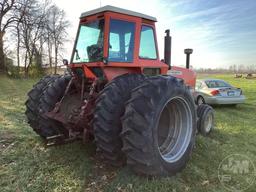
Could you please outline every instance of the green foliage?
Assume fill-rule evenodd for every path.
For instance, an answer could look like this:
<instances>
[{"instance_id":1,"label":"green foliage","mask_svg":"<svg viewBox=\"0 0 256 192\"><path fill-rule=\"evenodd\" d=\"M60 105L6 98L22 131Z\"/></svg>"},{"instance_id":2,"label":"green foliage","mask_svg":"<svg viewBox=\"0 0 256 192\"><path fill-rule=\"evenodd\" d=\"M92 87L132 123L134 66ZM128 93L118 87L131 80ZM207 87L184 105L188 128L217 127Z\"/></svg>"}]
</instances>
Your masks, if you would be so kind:
<instances>
[{"instance_id":1,"label":"green foliage","mask_svg":"<svg viewBox=\"0 0 256 192\"><path fill-rule=\"evenodd\" d=\"M247 98L246 103L233 107L214 107L216 114L216 128L208 138L197 136L196 146L192 155L192 157L184 171L173 177L167 178L145 178L136 176L132 173L126 167L118 169L110 169L109 166L103 166L103 162L94 153L95 148L94 144L89 144L83 145L80 141L69 144L47 148L44 144L40 137L35 134L26 122L24 113L25 109L24 104L27 93L38 79L21 80L10 79L5 76L0 76L0 188L2 192L11 191L89 191L127 191L142 192L146 191L169 192L222 192L226 191L220 183L218 177L218 167L221 161L229 155L234 153L243 154L249 157L256 164L256 149L255 145L256 137L256 131L255 127L256 121L256 80L238 79L233 78L233 75L215 75L210 77L220 78L226 80L235 86L242 88ZM245 192L254 192L256 187L255 183Z\"/></svg>"},{"instance_id":2,"label":"green foliage","mask_svg":"<svg viewBox=\"0 0 256 192\"><path fill-rule=\"evenodd\" d=\"M44 75L44 71L42 67L42 56L37 50L34 57L33 56L33 60L32 69L30 71L30 75L28 76L33 77L40 77Z\"/></svg>"},{"instance_id":3,"label":"green foliage","mask_svg":"<svg viewBox=\"0 0 256 192\"><path fill-rule=\"evenodd\" d=\"M29 69L29 77L32 78L36 78L41 77L44 75L44 71L41 66L40 68L38 65L34 65L34 63Z\"/></svg>"},{"instance_id":4,"label":"green foliage","mask_svg":"<svg viewBox=\"0 0 256 192\"><path fill-rule=\"evenodd\" d=\"M6 59L6 64L7 74L9 77L16 78L20 78L20 71L18 67L14 65L13 64L13 60L9 58Z\"/></svg>"},{"instance_id":5,"label":"green foliage","mask_svg":"<svg viewBox=\"0 0 256 192\"><path fill-rule=\"evenodd\" d=\"M39 55L36 56L38 57L34 57L32 61L32 65L29 67L28 76L28 77L33 78L37 78L41 77L46 74L45 73L44 69L42 67L41 60L41 56ZM25 76L25 69L24 67L20 67L16 66L13 64L13 60L9 58L7 58L6 61L7 75L12 78L21 78Z\"/></svg>"}]
</instances>

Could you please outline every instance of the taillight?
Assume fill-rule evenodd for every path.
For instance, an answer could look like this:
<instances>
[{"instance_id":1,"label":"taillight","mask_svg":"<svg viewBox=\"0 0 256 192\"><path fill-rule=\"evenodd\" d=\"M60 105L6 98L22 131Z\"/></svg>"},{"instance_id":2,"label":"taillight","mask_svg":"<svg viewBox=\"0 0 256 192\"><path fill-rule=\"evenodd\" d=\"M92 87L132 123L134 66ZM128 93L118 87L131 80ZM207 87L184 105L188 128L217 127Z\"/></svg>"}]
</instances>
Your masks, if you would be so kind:
<instances>
[{"instance_id":1,"label":"taillight","mask_svg":"<svg viewBox=\"0 0 256 192\"><path fill-rule=\"evenodd\" d=\"M209 93L214 96L215 96L220 94L219 90L214 90Z\"/></svg>"}]
</instances>

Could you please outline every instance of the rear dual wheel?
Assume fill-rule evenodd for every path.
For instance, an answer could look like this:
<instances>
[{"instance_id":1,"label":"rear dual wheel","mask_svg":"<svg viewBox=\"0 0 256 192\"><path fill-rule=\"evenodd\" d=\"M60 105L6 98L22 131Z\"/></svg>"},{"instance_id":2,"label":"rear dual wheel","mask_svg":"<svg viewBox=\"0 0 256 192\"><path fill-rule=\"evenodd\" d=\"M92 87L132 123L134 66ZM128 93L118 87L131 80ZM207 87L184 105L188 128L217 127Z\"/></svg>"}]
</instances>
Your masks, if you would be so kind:
<instances>
[{"instance_id":1,"label":"rear dual wheel","mask_svg":"<svg viewBox=\"0 0 256 192\"><path fill-rule=\"evenodd\" d=\"M25 101L26 109L25 113L27 117L28 123L36 133L40 135L41 130L40 132L38 121L39 111L39 107L40 99L43 93L47 87L59 77L59 75L50 75L43 77L39 82L34 85L32 89L28 92L28 98L26 102Z\"/></svg>"},{"instance_id":2,"label":"rear dual wheel","mask_svg":"<svg viewBox=\"0 0 256 192\"><path fill-rule=\"evenodd\" d=\"M66 75L65 76L55 75L51 76L46 76L41 79L38 83L34 85L33 89L28 93L28 99L25 104L26 106L26 111L25 113L27 117L29 125L32 127L35 132L43 138L45 138L59 134L67 135L67 131L64 128L62 124L54 120L48 118L45 113L53 110L56 104L63 96L67 85L71 77Z\"/></svg>"},{"instance_id":3,"label":"rear dual wheel","mask_svg":"<svg viewBox=\"0 0 256 192\"><path fill-rule=\"evenodd\" d=\"M124 164L125 160L125 156L121 149L122 149L122 141L120 137L120 134L122 130L122 126L121 117L125 110L125 104L130 97L131 92L134 88L138 86L145 80L145 76L140 74L126 74L118 77L114 79L109 83L105 87L101 92L98 97L96 101L96 105L94 113L93 125L95 141L96 141L97 149L106 161L110 164L114 166L120 166Z\"/></svg>"},{"instance_id":4,"label":"rear dual wheel","mask_svg":"<svg viewBox=\"0 0 256 192\"><path fill-rule=\"evenodd\" d=\"M56 135L63 135L65 138L68 134L68 133L61 123L49 118L44 114L53 110L56 104L56 103L60 101L64 95L64 93L69 82L71 78L69 75L62 75L64 76L60 76L57 78L50 84L48 86L45 90L40 98L39 109L39 113L38 124L40 132L38 133L44 138L50 137Z\"/></svg>"},{"instance_id":5,"label":"rear dual wheel","mask_svg":"<svg viewBox=\"0 0 256 192\"><path fill-rule=\"evenodd\" d=\"M127 163L136 173L145 175L158 176L163 176L172 175L182 170L188 161L194 145L196 129L196 112L193 99L188 89L183 83L182 81L170 76L156 76L146 80L138 87L132 91L131 97L126 106L125 113L123 117L123 129L122 133L123 149L127 156Z\"/></svg>"}]
</instances>

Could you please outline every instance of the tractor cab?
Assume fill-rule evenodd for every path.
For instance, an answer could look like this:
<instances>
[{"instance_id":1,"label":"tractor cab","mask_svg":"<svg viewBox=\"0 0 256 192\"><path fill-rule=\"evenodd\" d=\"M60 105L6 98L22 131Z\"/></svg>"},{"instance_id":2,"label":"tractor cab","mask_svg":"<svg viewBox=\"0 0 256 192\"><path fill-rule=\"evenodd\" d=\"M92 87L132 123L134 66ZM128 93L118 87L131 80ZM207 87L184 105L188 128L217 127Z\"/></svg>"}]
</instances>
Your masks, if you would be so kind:
<instances>
[{"instance_id":1,"label":"tractor cab","mask_svg":"<svg viewBox=\"0 0 256 192\"><path fill-rule=\"evenodd\" d=\"M129 72L130 73L147 73L156 75L166 73L168 69L168 65L160 61L158 51L155 27L156 18L147 15L110 6L106 6L104 7L83 13L80 18L80 22L71 60L72 67L87 67L94 75L98 77L102 75L106 76L108 80L112 79L116 76Z\"/></svg>"}]
</instances>

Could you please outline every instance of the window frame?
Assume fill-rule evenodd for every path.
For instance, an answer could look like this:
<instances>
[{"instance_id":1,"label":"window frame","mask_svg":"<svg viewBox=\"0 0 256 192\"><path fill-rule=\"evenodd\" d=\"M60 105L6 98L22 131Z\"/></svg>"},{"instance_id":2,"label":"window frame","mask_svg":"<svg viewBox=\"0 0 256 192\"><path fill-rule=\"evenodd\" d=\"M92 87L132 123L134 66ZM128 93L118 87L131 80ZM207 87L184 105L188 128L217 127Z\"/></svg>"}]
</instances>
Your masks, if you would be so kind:
<instances>
[{"instance_id":1,"label":"window frame","mask_svg":"<svg viewBox=\"0 0 256 192\"><path fill-rule=\"evenodd\" d=\"M140 56L140 50L139 52L138 50L138 55L139 59L147 60L151 60L155 61L153 60L158 60L158 51L157 42L155 28L153 26L146 24L142 23L141 26L140 30L139 43L139 51L140 49L141 44L141 40L142 28L145 26L151 28L153 32L154 40L156 54L156 58L144 58Z\"/></svg>"},{"instance_id":2,"label":"window frame","mask_svg":"<svg viewBox=\"0 0 256 192\"><path fill-rule=\"evenodd\" d=\"M137 24L136 22L132 20L128 20L116 17L110 17L109 20L109 24L108 39L107 55L108 62L113 63L134 63L135 59L134 57L135 51L136 35L136 30ZM134 32L133 43L134 41L133 50L133 56L131 61L109 61L109 52L110 48L109 50L110 40L110 32L111 34L110 30L111 30L110 26L111 20L116 20L126 22L133 23L134 25Z\"/></svg>"},{"instance_id":3,"label":"window frame","mask_svg":"<svg viewBox=\"0 0 256 192\"><path fill-rule=\"evenodd\" d=\"M75 42L74 43L71 57L70 62L74 64L80 64L84 63L88 64L92 63L101 62L103 61L104 57L104 42L105 36L106 24L106 20L103 18L94 18L96 19L89 20L85 22L80 22L77 30ZM98 61L88 62L83 61L79 62L75 62L73 61L75 57L75 52L78 41L79 36L80 32L81 29L83 25L89 24L95 22L100 22L102 20L104 21L103 30L102 29L103 33L103 55L102 57L103 59Z\"/></svg>"}]
</instances>

